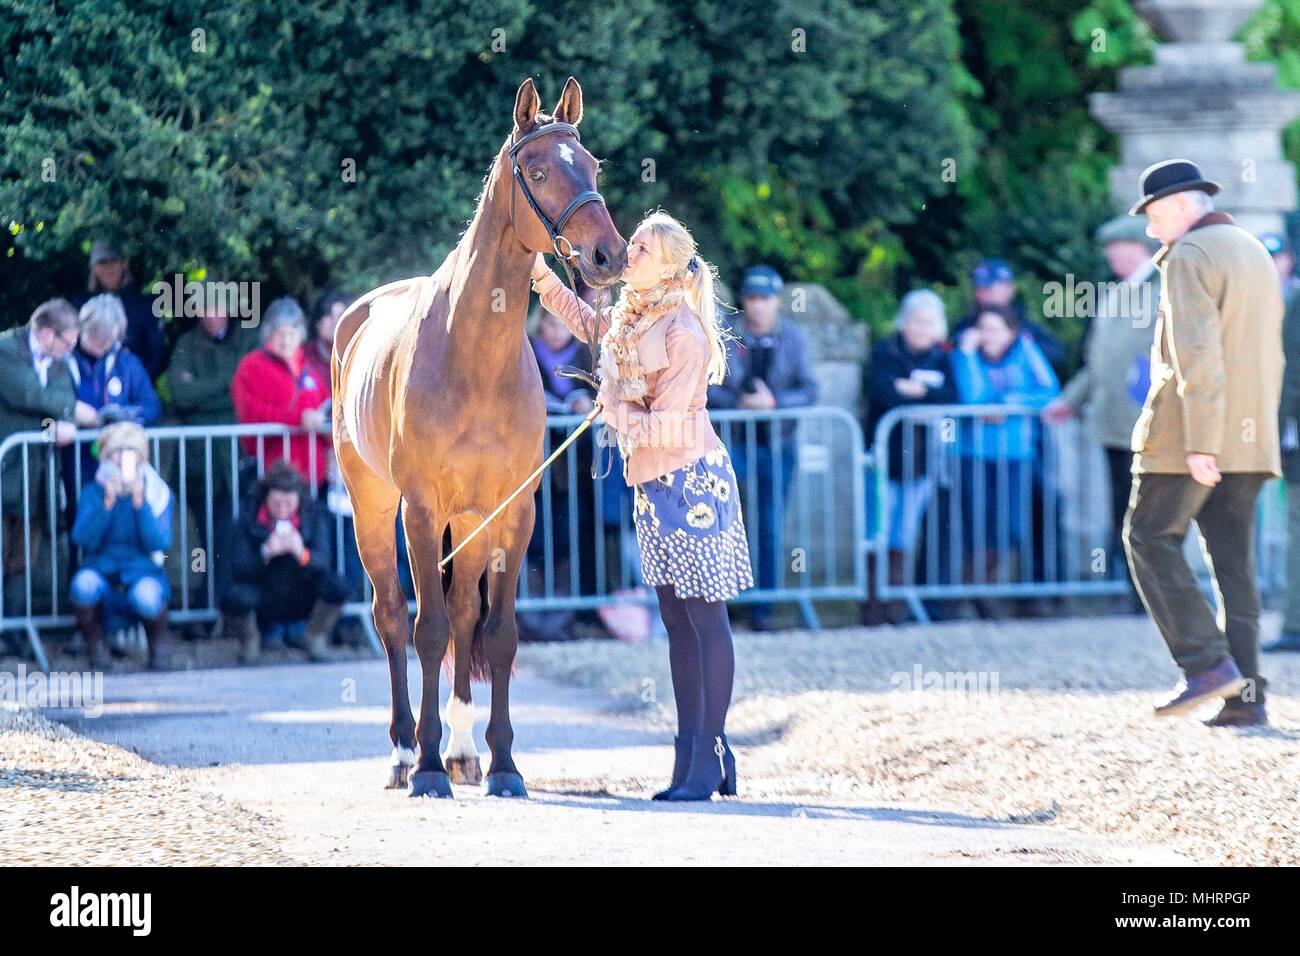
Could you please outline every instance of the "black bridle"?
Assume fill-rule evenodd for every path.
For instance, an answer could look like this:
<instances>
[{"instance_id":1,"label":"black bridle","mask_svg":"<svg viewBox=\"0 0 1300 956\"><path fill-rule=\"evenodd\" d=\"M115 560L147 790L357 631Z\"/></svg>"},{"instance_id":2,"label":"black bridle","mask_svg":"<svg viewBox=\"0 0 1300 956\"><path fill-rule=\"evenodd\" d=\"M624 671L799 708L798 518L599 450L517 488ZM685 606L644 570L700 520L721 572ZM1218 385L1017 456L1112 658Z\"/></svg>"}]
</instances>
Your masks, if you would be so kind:
<instances>
[{"instance_id":1,"label":"black bridle","mask_svg":"<svg viewBox=\"0 0 1300 956\"><path fill-rule=\"evenodd\" d=\"M530 207L546 230L557 258L566 263L577 254L577 249L562 233L572 216L583 206L592 202L605 203L603 196L597 191L589 190L578 194L568 203L556 219L552 220L544 211L531 193L519 163L519 153L526 144L548 133L559 132L571 133L580 143L581 139L577 127L563 122L553 122L537 127L517 140L512 140L508 153L514 178ZM518 233L514 210L514 194L512 190L511 199L511 219L518 238ZM561 240L569 248L566 254L560 247Z\"/></svg>"},{"instance_id":2,"label":"black bridle","mask_svg":"<svg viewBox=\"0 0 1300 956\"><path fill-rule=\"evenodd\" d=\"M526 144L548 133L571 133L580 144L581 140L577 127L567 123L556 121L535 128L517 140L512 139L508 152L513 178L533 212L546 230L554 253L564 267L570 288L574 295L578 295L577 285L570 261L579 256L579 251L563 233L565 227L576 212L586 204L596 202L605 205L604 197L595 190L584 191L573 197L554 221L547 215L530 191L519 162L519 153ZM557 366L556 373L566 377L580 379L590 386L594 393L599 391L599 383L596 373L599 346L598 337L600 323L598 306L596 318L584 337L591 356L592 366L590 372L567 365ZM515 214L515 190L511 190L511 221L516 237L520 239ZM561 241L568 248L567 254L561 248Z\"/></svg>"}]
</instances>

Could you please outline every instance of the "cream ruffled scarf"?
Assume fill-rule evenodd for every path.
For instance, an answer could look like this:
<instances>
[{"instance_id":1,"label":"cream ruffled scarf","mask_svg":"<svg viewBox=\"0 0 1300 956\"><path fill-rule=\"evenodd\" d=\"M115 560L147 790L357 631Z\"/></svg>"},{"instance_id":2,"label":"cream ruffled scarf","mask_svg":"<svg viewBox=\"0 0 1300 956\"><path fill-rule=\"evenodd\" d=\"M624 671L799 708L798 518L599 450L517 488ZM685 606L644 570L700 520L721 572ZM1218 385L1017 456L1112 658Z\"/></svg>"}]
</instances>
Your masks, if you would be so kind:
<instances>
[{"instance_id":1,"label":"cream ruffled scarf","mask_svg":"<svg viewBox=\"0 0 1300 956\"><path fill-rule=\"evenodd\" d=\"M641 293L625 285L611 313L611 323L601 343L601 379L617 382L619 398L644 404L646 389L644 373L637 350L637 339L661 318L684 303L684 280L669 279Z\"/></svg>"},{"instance_id":2,"label":"cream ruffled scarf","mask_svg":"<svg viewBox=\"0 0 1300 956\"><path fill-rule=\"evenodd\" d=\"M637 347L638 338L658 321L685 301L683 289L688 279L677 278L664 281L649 289L639 292L625 285L621 291L619 300L612 309L610 327L602 340L600 352L600 375L602 382L613 382L616 387L615 396L644 406L647 386ZM625 478L630 454L634 446L630 436L622 430L614 429L622 458Z\"/></svg>"}]
</instances>

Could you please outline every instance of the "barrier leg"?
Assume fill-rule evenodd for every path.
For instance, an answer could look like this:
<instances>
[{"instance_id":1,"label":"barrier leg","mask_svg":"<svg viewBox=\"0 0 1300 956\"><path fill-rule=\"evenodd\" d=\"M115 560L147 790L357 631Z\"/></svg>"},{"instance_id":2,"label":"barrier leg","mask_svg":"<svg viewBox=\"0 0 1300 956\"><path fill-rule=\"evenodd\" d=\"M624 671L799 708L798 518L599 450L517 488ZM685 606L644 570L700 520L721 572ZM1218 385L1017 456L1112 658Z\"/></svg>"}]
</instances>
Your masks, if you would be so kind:
<instances>
[{"instance_id":1,"label":"barrier leg","mask_svg":"<svg viewBox=\"0 0 1300 956\"><path fill-rule=\"evenodd\" d=\"M820 622L811 599L806 597L799 599L798 603L803 621L806 629L814 631L820 631Z\"/></svg>"},{"instance_id":2,"label":"barrier leg","mask_svg":"<svg viewBox=\"0 0 1300 956\"><path fill-rule=\"evenodd\" d=\"M904 599L910 611L917 623L926 624L930 623L930 619L928 613L925 608L924 604L914 592L909 592Z\"/></svg>"},{"instance_id":3,"label":"barrier leg","mask_svg":"<svg viewBox=\"0 0 1300 956\"><path fill-rule=\"evenodd\" d=\"M38 629L29 621L25 628L34 658L40 671L47 673L49 669L49 663Z\"/></svg>"}]
</instances>

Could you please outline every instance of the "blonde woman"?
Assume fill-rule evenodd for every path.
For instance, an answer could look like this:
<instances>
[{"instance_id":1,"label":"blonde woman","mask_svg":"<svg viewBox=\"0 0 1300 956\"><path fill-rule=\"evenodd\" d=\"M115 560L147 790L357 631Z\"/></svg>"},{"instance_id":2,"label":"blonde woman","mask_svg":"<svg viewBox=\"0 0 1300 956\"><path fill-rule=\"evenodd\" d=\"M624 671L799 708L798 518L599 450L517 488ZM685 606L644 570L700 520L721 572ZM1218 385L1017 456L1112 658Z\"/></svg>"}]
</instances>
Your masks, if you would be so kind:
<instances>
[{"instance_id":1,"label":"blonde woman","mask_svg":"<svg viewBox=\"0 0 1300 956\"><path fill-rule=\"evenodd\" d=\"M659 800L708 800L713 793L736 794L735 760L725 737L725 721L731 698L734 669L732 638L725 602L754 584L735 474L728 453L709 420L705 405L707 385L721 382L727 369L725 342L717 321L712 266L697 255L694 239L678 221L661 211L646 217L631 237L620 299L609 313L600 315L601 420L612 429L623 457L625 482L634 489L635 525L645 582L655 587L669 642L669 657L678 721L671 785L653 797ZM539 255L533 269L533 285L545 307L579 335L597 318L592 308L568 291Z\"/></svg>"}]
</instances>

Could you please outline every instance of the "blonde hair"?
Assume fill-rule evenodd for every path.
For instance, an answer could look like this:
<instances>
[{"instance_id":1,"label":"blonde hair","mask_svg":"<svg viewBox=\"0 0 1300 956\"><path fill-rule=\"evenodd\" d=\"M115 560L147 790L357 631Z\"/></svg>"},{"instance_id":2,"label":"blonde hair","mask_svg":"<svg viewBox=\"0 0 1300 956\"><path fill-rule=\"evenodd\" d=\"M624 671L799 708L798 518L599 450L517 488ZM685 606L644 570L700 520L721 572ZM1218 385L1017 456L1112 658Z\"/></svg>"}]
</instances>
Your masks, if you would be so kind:
<instances>
[{"instance_id":1,"label":"blonde hair","mask_svg":"<svg viewBox=\"0 0 1300 956\"><path fill-rule=\"evenodd\" d=\"M725 342L732 337L729 332L719 321L719 311L715 295L716 271L714 266L698 255L695 240L683 224L662 210L656 210L646 217L637 227L633 235L648 232L657 238L664 262L672 271L671 279L682 281L686 302L700 320L709 342L710 358L708 369L708 383L715 384L723 382L728 366ZM692 261L696 264L694 270L690 268Z\"/></svg>"}]
</instances>

